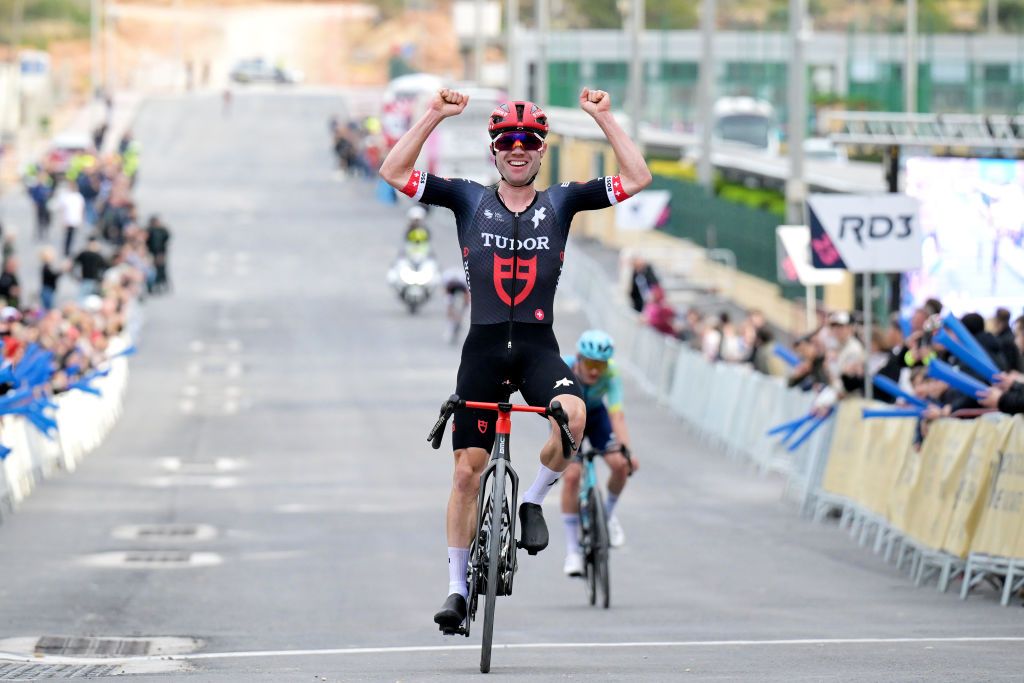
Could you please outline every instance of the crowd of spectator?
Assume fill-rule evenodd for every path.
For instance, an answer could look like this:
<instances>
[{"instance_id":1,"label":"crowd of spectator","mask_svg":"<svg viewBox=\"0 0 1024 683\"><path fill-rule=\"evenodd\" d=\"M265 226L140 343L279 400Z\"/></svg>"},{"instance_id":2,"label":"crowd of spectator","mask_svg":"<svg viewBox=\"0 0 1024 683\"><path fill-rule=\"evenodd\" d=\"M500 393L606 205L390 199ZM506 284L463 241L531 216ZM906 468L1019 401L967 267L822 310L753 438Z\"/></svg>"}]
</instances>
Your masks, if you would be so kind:
<instances>
[{"instance_id":1,"label":"crowd of spectator","mask_svg":"<svg viewBox=\"0 0 1024 683\"><path fill-rule=\"evenodd\" d=\"M977 312L955 317L962 326L960 335L968 335L1000 372L994 378L976 370L952 353L942 342L949 339L964 344L944 322L949 314L939 299L930 299L905 318L897 312L873 330L870 339L849 311L836 311L829 314L819 328L796 339L779 354L773 334L760 311L750 311L737 320L728 312L708 313L691 307L681 316L669 302L652 266L640 257L632 262L629 299L644 323L691 346L711 362L747 363L761 373L784 375L789 386L818 393L822 411L845 397L865 394L865 374L883 376L900 385L903 390L929 404L922 414L924 430L931 419L950 415L968 417L995 410L1010 414L1024 413L1024 312L1015 317L1009 310L1000 307L989 321ZM966 393L927 373L929 364L937 359L989 387L984 390ZM891 404L905 401L873 385L872 397Z\"/></svg>"},{"instance_id":2,"label":"crowd of spectator","mask_svg":"<svg viewBox=\"0 0 1024 683\"><path fill-rule=\"evenodd\" d=\"M111 340L126 331L132 305L141 298L169 290L167 260L170 232L158 216L151 216L146 225L139 225L132 190L139 166L138 149L128 132L122 140L117 153L101 156L91 149L66 159L47 158L28 167L23 177L25 188L33 204L39 279L25 288L20 278L22 260L16 233L4 234L0 280L0 336L4 365L16 368L26 353L47 352L53 354L49 386L55 393L71 388L106 361ZM51 224L56 221L62 232L51 237ZM61 286L66 279L73 279L78 286Z\"/></svg>"}]
</instances>

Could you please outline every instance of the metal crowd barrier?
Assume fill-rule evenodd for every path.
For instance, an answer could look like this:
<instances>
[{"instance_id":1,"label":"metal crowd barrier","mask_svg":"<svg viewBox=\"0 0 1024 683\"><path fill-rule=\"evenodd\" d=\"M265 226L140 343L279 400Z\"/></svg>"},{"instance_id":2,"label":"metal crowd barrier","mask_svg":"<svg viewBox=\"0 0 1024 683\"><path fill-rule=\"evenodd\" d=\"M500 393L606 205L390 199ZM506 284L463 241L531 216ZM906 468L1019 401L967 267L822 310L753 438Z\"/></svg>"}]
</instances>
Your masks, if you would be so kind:
<instances>
[{"instance_id":1,"label":"metal crowd barrier","mask_svg":"<svg viewBox=\"0 0 1024 683\"><path fill-rule=\"evenodd\" d=\"M752 462L763 472L778 472L786 477L785 494L799 503L803 512L809 515L820 482L831 439L831 422L827 423L803 444L792 452L765 433L774 425L806 415L811 409L813 395L788 388L783 379L758 373L748 366L721 362L712 363L679 341L648 326L628 305L600 266L585 254L575 250L566 262L562 277L564 286L577 298L591 325L606 330L616 341L616 360L644 390L682 419L687 428L702 441L720 447L733 459Z\"/></svg>"},{"instance_id":2,"label":"metal crowd barrier","mask_svg":"<svg viewBox=\"0 0 1024 683\"><path fill-rule=\"evenodd\" d=\"M40 433L22 417L9 415L0 418L0 443L11 450L0 464L0 521L13 512L38 484L62 472L74 471L80 461L103 441L121 414L128 380L128 357L118 356L110 360L110 374L95 379L91 385L100 391L100 396L74 390L57 396L55 402L58 407L55 413L58 434L52 439ZM129 334L111 339L107 353L113 357L130 346Z\"/></svg>"}]
</instances>

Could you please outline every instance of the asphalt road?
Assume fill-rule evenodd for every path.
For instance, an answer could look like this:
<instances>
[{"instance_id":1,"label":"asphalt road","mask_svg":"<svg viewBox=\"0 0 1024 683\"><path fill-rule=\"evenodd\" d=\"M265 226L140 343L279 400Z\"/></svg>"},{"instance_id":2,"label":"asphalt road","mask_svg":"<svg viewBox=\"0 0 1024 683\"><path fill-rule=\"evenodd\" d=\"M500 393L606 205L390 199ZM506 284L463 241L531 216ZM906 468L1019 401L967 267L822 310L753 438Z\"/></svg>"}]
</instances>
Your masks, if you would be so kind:
<instances>
[{"instance_id":1,"label":"asphalt road","mask_svg":"<svg viewBox=\"0 0 1024 683\"><path fill-rule=\"evenodd\" d=\"M30 651L40 636L179 637L194 653L172 661L158 655L118 661L108 673L134 673L132 680L262 681L443 680L478 677L478 638L443 638L431 621L447 587L444 510L451 473L449 450L432 451L424 440L440 403L453 387L459 352L443 342L441 304L435 301L414 318L405 313L383 279L402 232L402 210L375 203L372 183L337 178L328 149L326 118L344 105L336 96L252 92L238 94L228 117L213 96L148 101L135 128L146 150L138 197L144 214L158 210L172 227L174 295L148 302L144 337L133 363L126 412L108 440L76 473L45 483L0 530L0 652ZM608 611L587 607L581 582L562 577L562 538L555 495L546 506L553 544L537 557L521 556L514 596L498 603L493 680L1020 680L1024 632L1020 607L1000 608L990 594L960 600L913 583L831 527L803 521L780 496L781 482L759 476L695 442L673 417L629 386L627 409L641 467L622 499L620 514L628 539L612 557L613 607ZM512 459L525 480L531 480L545 425L528 416L515 421ZM565 349L584 326L569 298L561 298L555 326ZM449 215L434 214L437 246L446 264L458 259ZM166 550L154 565L119 561L118 552ZM36 666L92 664L106 660L61 659L35 658ZM134 538L126 525L177 525Z\"/></svg>"}]
</instances>

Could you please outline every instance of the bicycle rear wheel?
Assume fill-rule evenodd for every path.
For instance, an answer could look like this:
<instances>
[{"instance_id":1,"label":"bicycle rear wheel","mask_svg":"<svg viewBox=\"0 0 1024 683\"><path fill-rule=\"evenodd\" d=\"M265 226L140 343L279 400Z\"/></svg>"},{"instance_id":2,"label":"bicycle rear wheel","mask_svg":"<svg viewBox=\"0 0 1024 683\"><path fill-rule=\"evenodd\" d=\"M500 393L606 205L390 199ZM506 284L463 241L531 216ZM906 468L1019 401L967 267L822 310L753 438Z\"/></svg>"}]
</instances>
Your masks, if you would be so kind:
<instances>
[{"instance_id":1,"label":"bicycle rear wheel","mask_svg":"<svg viewBox=\"0 0 1024 683\"><path fill-rule=\"evenodd\" d=\"M610 605L609 549L610 545L604 506L600 492L596 488L591 491L590 504L593 527L592 532L595 576L594 581L601 595L602 606L607 609ZM591 605L595 602L592 598Z\"/></svg>"},{"instance_id":2,"label":"bicycle rear wheel","mask_svg":"<svg viewBox=\"0 0 1024 683\"><path fill-rule=\"evenodd\" d=\"M492 474L492 486L490 499L491 509L487 539L486 601L482 637L480 669L481 673L489 673L490 667L495 608L500 573L499 568L501 557L502 511L506 505L505 496L505 463L499 460Z\"/></svg>"}]
</instances>

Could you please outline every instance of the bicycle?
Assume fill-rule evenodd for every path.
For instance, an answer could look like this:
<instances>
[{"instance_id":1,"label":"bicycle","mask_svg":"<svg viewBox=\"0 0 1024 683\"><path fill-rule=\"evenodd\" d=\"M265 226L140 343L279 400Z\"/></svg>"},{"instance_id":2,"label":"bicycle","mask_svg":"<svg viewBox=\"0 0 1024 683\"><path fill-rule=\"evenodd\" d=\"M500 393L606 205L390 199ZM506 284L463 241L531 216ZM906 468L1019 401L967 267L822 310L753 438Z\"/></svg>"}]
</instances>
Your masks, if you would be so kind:
<instances>
[{"instance_id":1,"label":"bicycle","mask_svg":"<svg viewBox=\"0 0 1024 683\"><path fill-rule=\"evenodd\" d=\"M582 472L579 496L580 548L584 563L584 575L586 588L590 605L596 605L599 589L602 597L602 606L606 609L610 607L609 538L604 502L598 483L594 458L609 452L620 451L626 459L631 476L632 468L628 447L622 446L615 446L604 451L592 449L580 455Z\"/></svg>"},{"instance_id":2,"label":"bicycle","mask_svg":"<svg viewBox=\"0 0 1024 683\"><path fill-rule=\"evenodd\" d=\"M568 425L568 417L557 400L548 407L517 405L508 402L486 403L463 400L453 394L443 405L438 419L428 436L433 448L439 449L448 420L456 410L465 409L493 410L497 412L496 437L489 462L481 476L478 501L478 521L475 534L471 544L467 578L469 591L466 620L456 629L441 629L445 635L470 635L470 624L476 617L478 599L481 594L486 597L482 638L480 671L488 674L490 667L496 597L511 595L514 575L517 569L515 549L521 545L515 540L516 508L519 481L510 461L511 412L527 412L554 418L559 427L564 457L571 458L576 449L576 444Z\"/></svg>"}]
</instances>

